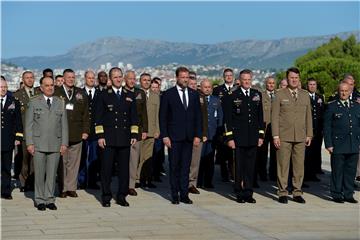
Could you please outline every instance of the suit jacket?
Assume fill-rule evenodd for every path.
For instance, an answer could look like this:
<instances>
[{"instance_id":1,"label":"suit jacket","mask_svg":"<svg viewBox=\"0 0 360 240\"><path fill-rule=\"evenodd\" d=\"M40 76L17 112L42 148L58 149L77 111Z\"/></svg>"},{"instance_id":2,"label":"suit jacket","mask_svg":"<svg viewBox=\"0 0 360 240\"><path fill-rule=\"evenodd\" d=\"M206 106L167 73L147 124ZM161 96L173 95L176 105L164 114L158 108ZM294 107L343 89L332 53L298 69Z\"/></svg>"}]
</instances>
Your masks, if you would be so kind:
<instances>
[{"instance_id":1,"label":"suit jacket","mask_svg":"<svg viewBox=\"0 0 360 240\"><path fill-rule=\"evenodd\" d=\"M7 94L6 100L3 108L1 112L1 151L12 151L14 148L14 144L15 140L21 141L23 138L23 127L21 117L20 109L20 105L19 101L9 94Z\"/></svg>"},{"instance_id":2,"label":"suit jacket","mask_svg":"<svg viewBox=\"0 0 360 240\"><path fill-rule=\"evenodd\" d=\"M143 132L148 132L148 122L146 100L146 96L145 92L141 89L137 88L133 88L132 90L126 89L129 91L134 93L136 101L136 111L138 116L138 120L139 132L137 138L137 140L141 141L141 136Z\"/></svg>"},{"instance_id":3,"label":"suit jacket","mask_svg":"<svg viewBox=\"0 0 360 240\"><path fill-rule=\"evenodd\" d=\"M308 92L298 88L297 101L294 100L288 88L277 90L276 96L272 103L272 112L271 116L272 134L274 136L279 136L281 141L294 142L304 142L306 139L306 137L313 137L312 117L310 100Z\"/></svg>"},{"instance_id":4,"label":"suit jacket","mask_svg":"<svg viewBox=\"0 0 360 240\"><path fill-rule=\"evenodd\" d=\"M102 91L99 97L98 103L96 105L95 119L96 125L95 130L98 138L105 138L106 146L119 147L125 147L130 146L131 138L137 138L139 132L137 112L136 109L135 94L122 87L120 99L116 96L118 95L110 87L109 89Z\"/></svg>"},{"instance_id":5,"label":"suit jacket","mask_svg":"<svg viewBox=\"0 0 360 240\"><path fill-rule=\"evenodd\" d=\"M87 93L85 87L81 89L83 89L84 93L88 98L88 105L89 119L90 133L88 138L89 140L93 140L97 138L96 134L95 133L95 107L97 100L98 102L100 92L98 91L101 91L97 88L94 88L94 92L92 92L92 100L90 97Z\"/></svg>"},{"instance_id":6,"label":"suit jacket","mask_svg":"<svg viewBox=\"0 0 360 240\"><path fill-rule=\"evenodd\" d=\"M268 127L271 127L270 122L271 124L271 107L272 101L273 101L275 97L276 91L274 91L274 94L273 99L271 99L267 92L267 90L265 90L261 92L262 96L262 101L264 122L265 126L265 132Z\"/></svg>"},{"instance_id":7,"label":"suit jacket","mask_svg":"<svg viewBox=\"0 0 360 240\"><path fill-rule=\"evenodd\" d=\"M324 115L325 107L324 97L322 95L315 93L315 99L313 99L310 97L311 106L312 110L312 116L313 132L314 136L317 135L322 136L323 130L323 119Z\"/></svg>"},{"instance_id":8,"label":"suit jacket","mask_svg":"<svg viewBox=\"0 0 360 240\"><path fill-rule=\"evenodd\" d=\"M49 108L43 94L41 94L31 99L28 105L28 109L26 111L25 131L26 141L26 145L34 145L36 151L45 152L59 152L61 145L68 145L68 130L67 113L65 109L65 104L63 100L53 95L53 100L50 109Z\"/></svg>"},{"instance_id":9,"label":"suit jacket","mask_svg":"<svg viewBox=\"0 0 360 240\"><path fill-rule=\"evenodd\" d=\"M154 137L154 133L160 134L159 119L160 102L160 98L159 94L155 93L150 90L149 91L149 97L146 102L147 116L147 121L148 125L147 130L147 136L150 137Z\"/></svg>"},{"instance_id":10,"label":"suit jacket","mask_svg":"<svg viewBox=\"0 0 360 240\"><path fill-rule=\"evenodd\" d=\"M77 143L82 141L82 134L85 133L89 134L90 132L89 110L88 107L88 98L86 94L82 89L75 87L73 89L72 98L68 99L67 95L65 92L65 86L56 89L54 95L59 97L65 101L65 106L69 104L73 104L73 110L67 110L68 123L69 135L69 144Z\"/></svg>"},{"instance_id":11,"label":"suit jacket","mask_svg":"<svg viewBox=\"0 0 360 240\"><path fill-rule=\"evenodd\" d=\"M209 101L207 105L208 119L207 137L209 141L213 141L216 134L219 130L223 124L223 113L221 103L219 97L210 95L209 97Z\"/></svg>"},{"instance_id":12,"label":"suit jacket","mask_svg":"<svg viewBox=\"0 0 360 240\"><path fill-rule=\"evenodd\" d=\"M251 146L257 146L259 138L264 138L264 128L263 113L261 95L259 91L254 89L250 89L249 96L247 98L240 88L239 88L231 94L224 97L222 104L224 113L224 119L225 135L227 140L235 140L235 145L244 147Z\"/></svg>"},{"instance_id":13,"label":"suit jacket","mask_svg":"<svg viewBox=\"0 0 360 240\"><path fill-rule=\"evenodd\" d=\"M167 90L163 95L161 99L160 110L160 130L162 138L169 137L173 141L193 141L194 137L197 137L201 139L202 135L201 128L201 111L199 98L199 94L195 91L189 88L188 89L188 94L189 102L186 110L183 105L176 86Z\"/></svg>"},{"instance_id":14,"label":"suit jacket","mask_svg":"<svg viewBox=\"0 0 360 240\"><path fill-rule=\"evenodd\" d=\"M347 109L339 100L334 101L330 102L325 113L324 118L324 139L326 148L333 147L333 154L340 154L357 153L359 152L360 138L360 105L356 102L350 101L350 105Z\"/></svg>"},{"instance_id":15,"label":"suit jacket","mask_svg":"<svg viewBox=\"0 0 360 240\"><path fill-rule=\"evenodd\" d=\"M207 137L208 127L208 104L206 100L204 95L200 93L199 94L199 98L201 110L202 129L202 131L203 137Z\"/></svg>"}]
</instances>

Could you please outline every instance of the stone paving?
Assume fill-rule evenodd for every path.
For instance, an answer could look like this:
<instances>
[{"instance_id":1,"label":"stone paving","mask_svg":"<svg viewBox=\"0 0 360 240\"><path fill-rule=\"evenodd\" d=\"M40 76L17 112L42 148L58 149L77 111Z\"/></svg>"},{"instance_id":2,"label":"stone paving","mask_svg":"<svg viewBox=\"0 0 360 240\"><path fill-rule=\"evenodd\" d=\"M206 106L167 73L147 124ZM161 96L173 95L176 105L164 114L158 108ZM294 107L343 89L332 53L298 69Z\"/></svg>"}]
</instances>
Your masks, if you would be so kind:
<instances>
[{"instance_id":1,"label":"stone paving","mask_svg":"<svg viewBox=\"0 0 360 240\"><path fill-rule=\"evenodd\" d=\"M34 208L32 199L33 193L21 194L17 188L13 191L14 200L1 200L1 239L173 239L232 239L290 239L294 240L301 239L318 240L342 239L347 240L360 239L359 225L360 219L360 205L347 203L339 204L329 201L329 159L328 154L324 152L324 167L326 174L321 176L322 181L318 183L309 182L310 188L305 189L304 197L307 204L299 204L291 201L286 205L279 204L275 194L276 188L273 182L259 182L261 188L255 190L254 198L258 200L256 204L240 204L235 202L231 184L222 183L219 179L218 168L215 177L215 189L211 191L200 189L201 195L190 195L194 205L172 205L169 200L168 178L164 177L162 183L158 183L158 189L137 189L138 193L136 197L129 196L127 199L130 204L130 208L124 208L112 202L111 208L103 208L99 201L101 191L90 191L78 190L79 198L56 199L58 210L41 212ZM357 190L355 197L359 199L360 194Z\"/></svg>"}]
</instances>

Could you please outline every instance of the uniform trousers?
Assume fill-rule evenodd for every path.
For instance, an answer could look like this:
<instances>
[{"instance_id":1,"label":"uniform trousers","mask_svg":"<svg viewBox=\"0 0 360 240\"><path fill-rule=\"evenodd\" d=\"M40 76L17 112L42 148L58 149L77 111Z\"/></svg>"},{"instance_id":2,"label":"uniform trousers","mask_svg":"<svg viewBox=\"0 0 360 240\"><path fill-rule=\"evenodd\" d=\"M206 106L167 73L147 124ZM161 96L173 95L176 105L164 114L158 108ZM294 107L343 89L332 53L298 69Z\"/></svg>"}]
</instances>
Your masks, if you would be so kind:
<instances>
[{"instance_id":1,"label":"uniform trousers","mask_svg":"<svg viewBox=\"0 0 360 240\"><path fill-rule=\"evenodd\" d=\"M140 150L142 141L138 141L130 147L130 151L129 168L129 188L135 188L135 184L137 179L137 175L139 164L140 154Z\"/></svg>"},{"instance_id":2,"label":"uniform trousers","mask_svg":"<svg viewBox=\"0 0 360 240\"><path fill-rule=\"evenodd\" d=\"M278 192L278 196L287 196L288 194L287 185L288 187L288 179L290 167L290 163L292 160L292 168L291 170L293 174L292 180L293 188L293 196L301 196L302 194L301 186L302 186L304 175L304 164L305 146L305 142L291 142L281 141L280 149L277 150L277 170L278 178L277 176Z\"/></svg>"},{"instance_id":3,"label":"uniform trousers","mask_svg":"<svg viewBox=\"0 0 360 240\"><path fill-rule=\"evenodd\" d=\"M101 174L102 198L102 202L109 202L112 197L111 188L112 172L112 168L115 162L117 162L116 167L117 165L118 187L117 198L124 198L128 195L129 181L129 165L130 147L127 146L123 147L106 146L102 153L101 171L100 176Z\"/></svg>"},{"instance_id":4,"label":"uniform trousers","mask_svg":"<svg viewBox=\"0 0 360 240\"><path fill-rule=\"evenodd\" d=\"M36 173L35 178L35 205L42 204L47 204L55 202L55 196L54 196L56 180L56 174L59 162L60 154L59 152L40 152L35 150L34 159L34 169Z\"/></svg>"},{"instance_id":5,"label":"uniform trousers","mask_svg":"<svg viewBox=\"0 0 360 240\"><path fill-rule=\"evenodd\" d=\"M12 156L13 150L9 151L1 151L1 195L10 195L11 193L11 174Z\"/></svg>"},{"instance_id":6,"label":"uniform trousers","mask_svg":"<svg viewBox=\"0 0 360 240\"><path fill-rule=\"evenodd\" d=\"M63 187L62 191L64 192L69 191L76 191L77 189L77 181L80 163L81 158L82 146L82 142L81 142L74 144L70 145L65 153L62 158L63 168Z\"/></svg>"},{"instance_id":7,"label":"uniform trousers","mask_svg":"<svg viewBox=\"0 0 360 240\"><path fill-rule=\"evenodd\" d=\"M332 197L337 198L343 198L348 199L353 197L354 191L354 180L356 173L356 167L359 156L359 153L352 153L350 154L331 154L331 182L330 189Z\"/></svg>"},{"instance_id":8,"label":"uniform trousers","mask_svg":"<svg viewBox=\"0 0 360 240\"><path fill-rule=\"evenodd\" d=\"M169 156L169 176L171 191L171 195L173 200L178 200L180 191L180 198L183 199L188 197L189 174L191 161L192 150L193 146L193 142L185 140L186 141L172 141L170 150L168 148Z\"/></svg>"},{"instance_id":9,"label":"uniform trousers","mask_svg":"<svg viewBox=\"0 0 360 240\"><path fill-rule=\"evenodd\" d=\"M209 140L203 144L202 151L202 155L201 157L199 170L198 179L197 185L207 187L212 185L212 181L214 173L214 167L215 161L214 163L215 149L215 145L213 141Z\"/></svg>"},{"instance_id":10,"label":"uniform trousers","mask_svg":"<svg viewBox=\"0 0 360 240\"><path fill-rule=\"evenodd\" d=\"M22 187L23 187L27 186L32 188L34 181L34 166L33 157L27 150L26 142L24 140L22 143L22 150L23 156L21 172L19 176L20 183Z\"/></svg>"},{"instance_id":11,"label":"uniform trousers","mask_svg":"<svg viewBox=\"0 0 360 240\"><path fill-rule=\"evenodd\" d=\"M146 181L151 181L152 179L152 164L153 166L152 159L153 151L155 139L150 137L140 142L142 143L141 144L140 157L139 165L137 171L137 179L141 181L139 182Z\"/></svg>"},{"instance_id":12,"label":"uniform trousers","mask_svg":"<svg viewBox=\"0 0 360 240\"><path fill-rule=\"evenodd\" d=\"M200 142L199 146L193 146L192 152L192 156L190 168L189 179L189 188L193 186L195 187L197 186L198 176L200 164L201 154L202 150L203 142Z\"/></svg>"}]
</instances>

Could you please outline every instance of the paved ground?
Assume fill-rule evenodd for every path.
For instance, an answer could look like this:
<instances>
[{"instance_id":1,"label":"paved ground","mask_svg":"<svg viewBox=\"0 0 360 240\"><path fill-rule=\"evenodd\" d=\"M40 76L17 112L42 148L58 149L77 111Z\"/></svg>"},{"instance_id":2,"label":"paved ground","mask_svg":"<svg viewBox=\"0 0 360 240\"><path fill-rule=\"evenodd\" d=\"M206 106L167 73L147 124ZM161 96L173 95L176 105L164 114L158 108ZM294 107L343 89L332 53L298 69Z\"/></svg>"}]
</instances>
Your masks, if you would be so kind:
<instances>
[{"instance_id":1,"label":"paved ground","mask_svg":"<svg viewBox=\"0 0 360 240\"><path fill-rule=\"evenodd\" d=\"M112 202L111 208L103 208L99 201L100 191L78 191L79 199L57 199L58 211L51 211L39 212L33 207L32 194L24 194L15 189L13 193L14 200L10 201L2 200L1 216L2 239L219 239L224 240L229 239L307 239L311 240L322 239L360 239L359 210L359 204L337 204L329 201L329 172L327 171L320 183L310 183L310 188L305 189L304 199L308 202L303 205L290 201L288 205L282 205L276 201L275 188L271 182L265 183L260 182L261 188L256 190L255 196L257 204L239 204L234 201L231 185L219 182L217 174L215 184L217 188L213 191L201 190L201 195L190 195L194 205L173 205L169 202L168 187L168 179L164 178L162 183L153 191L139 189L136 197L128 197L130 208L121 207ZM328 154L326 153L324 168L329 171ZM360 194L356 191L356 198L359 199Z\"/></svg>"}]
</instances>

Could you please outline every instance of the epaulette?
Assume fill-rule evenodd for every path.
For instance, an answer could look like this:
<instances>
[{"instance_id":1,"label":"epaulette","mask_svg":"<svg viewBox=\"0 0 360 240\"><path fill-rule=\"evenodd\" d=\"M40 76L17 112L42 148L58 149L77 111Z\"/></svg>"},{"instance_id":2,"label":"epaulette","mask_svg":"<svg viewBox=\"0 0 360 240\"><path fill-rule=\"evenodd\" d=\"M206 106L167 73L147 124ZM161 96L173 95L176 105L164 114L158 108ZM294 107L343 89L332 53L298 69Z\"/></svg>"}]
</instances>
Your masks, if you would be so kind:
<instances>
[{"instance_id":1,"label":"epaulette","mask_svg":"<svg viewBox=\"0 0 360 240\"><path fill-rule=\"evenodd\" d=\"M123 89L123 92L126 93L127 93L127 91L124 87Z\"/></svg>"},{"instance_id":2,"label":"epaulette","mask_svg":"<svg viewBox=\"0 0 360 240\"><path fill-rule=\"evenodd\" d=\"M329 101L328 104L331 104L337 101L335 100L331 100L333 101Z\"/></svg>"},{"instance_id":3,"label":"epaulette","mask_svg":"<svg viewBox=\"0 0 360 240\"><path fill-rule=\"evenodd\" d=\"M112 93L113 92L112 88L111 88L107 89L108 94L109 93Z\"/></svg>"}]
</instances>

